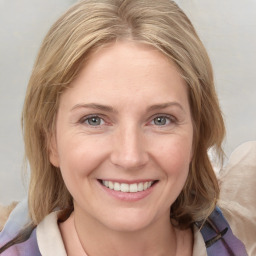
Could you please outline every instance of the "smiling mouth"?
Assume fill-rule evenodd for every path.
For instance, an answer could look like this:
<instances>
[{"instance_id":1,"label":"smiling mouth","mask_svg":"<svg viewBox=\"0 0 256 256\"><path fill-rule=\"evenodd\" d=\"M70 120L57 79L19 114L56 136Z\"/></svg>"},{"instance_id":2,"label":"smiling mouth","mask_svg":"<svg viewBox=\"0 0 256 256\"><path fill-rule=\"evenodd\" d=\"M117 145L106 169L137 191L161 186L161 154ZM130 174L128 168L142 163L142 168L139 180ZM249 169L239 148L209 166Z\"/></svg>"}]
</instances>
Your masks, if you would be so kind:
<instances>
[{"instance_id":1,"label":"smiling mouth","mask_svg":"<svg viewBox=\"0 0 256 256\"><path fill-rule=\"evenodd\" d=\"M118 191L126 193L135 193L147 190L148 189L158 182L157 180L155 181L142 182L129 184L127 183L122 183L105 180L99 180L102 185L110 189L111 190Z\"/></svg>"}]
</instances>

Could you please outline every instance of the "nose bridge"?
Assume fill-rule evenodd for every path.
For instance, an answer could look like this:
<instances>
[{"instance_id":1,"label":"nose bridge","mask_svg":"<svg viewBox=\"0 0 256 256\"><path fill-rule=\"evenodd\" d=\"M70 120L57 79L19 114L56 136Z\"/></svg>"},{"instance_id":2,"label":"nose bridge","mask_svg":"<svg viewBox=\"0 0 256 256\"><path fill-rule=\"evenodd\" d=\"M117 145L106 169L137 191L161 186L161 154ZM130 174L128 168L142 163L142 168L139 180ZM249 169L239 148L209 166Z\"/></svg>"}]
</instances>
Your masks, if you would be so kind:
<instances>
[{"instance_id":1,"label":"nose bridge","mask_svg":"<svg viewBox=\"0 0 256 256\"><path fill-rule=\"evenodd\" d=\"M146 149L146 145L144 139L142 128L135 124L130 124L128 125L120 126L118 130L115 135L113 143L113 149L111 157L112 163L116 165L120 166L125 169L131 169L143 166L148 161L148 157Z\"/></svg>"}]
</instances>

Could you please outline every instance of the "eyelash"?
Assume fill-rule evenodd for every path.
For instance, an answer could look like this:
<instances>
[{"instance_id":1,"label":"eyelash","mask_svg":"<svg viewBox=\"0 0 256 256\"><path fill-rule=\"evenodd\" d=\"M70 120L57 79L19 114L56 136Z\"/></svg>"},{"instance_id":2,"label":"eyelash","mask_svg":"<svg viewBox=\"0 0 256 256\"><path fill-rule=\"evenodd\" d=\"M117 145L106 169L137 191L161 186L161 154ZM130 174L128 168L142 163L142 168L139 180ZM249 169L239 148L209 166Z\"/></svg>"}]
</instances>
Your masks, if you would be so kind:
<instances>
[{"instance_id":1,"label":"eyelash","mask_svg":"<svg viewBox=\"0 0 256 256\"><path fill-rule=\"evenodd\" d=\"M154 118L151 118L150 124L156 120L158 118L165 118L166 121L166 118L169 122L168 124L158 125L154 123L155 124L151 124L153 125L161 127L161 126L163 127L173 124L177 123L177 119L174 116L170 115L162 114L158 114L154 116L152 117Z\"/></svg>"},{"instance_id":2,"label":"eyelash","mask_svg":"<svg viewBox=\"0 0 256 256\"><path fill-rule=\"evenodd\" d=\"M168 126L168 125L177 123L177 119L174 116L170 115L162 114L158 114L152 117L151 117L149 122L147 122L147 124L151 125L160 126L158 127L164 126L162 127ZM105 125L108 123L104 120L107 119L98 114L93 114L95 115L89 115L84 117L79 120L79 123L84 124L85 124L90 127L97 128L102 127L100 126ZM162 125L158 125L154 123L153 122L158 118L165 118L165 121L167 118L167 123L169 120L169 123L167 125L166 123ZM93 125L89 123L89 120L95 118L100 119L100 122L104 122L103 124Z\"/></svg>"},{"instance_id":3,"label":"eyelash","mask_svg":"<svg viewBox=\"0 0 256 256\"><path fill-rule=\"evenodd\" d=\"M80 119L79 123L83 124L87 124L85 125L92 127L97 128L107 123L101 115L95 114L93 115L89 115L84 117ZM101 123L103 120L104 124L94 125L92 125L88 123L90 119L92 119L95 118L100 119Z\"/></svg>"}]
</instances>

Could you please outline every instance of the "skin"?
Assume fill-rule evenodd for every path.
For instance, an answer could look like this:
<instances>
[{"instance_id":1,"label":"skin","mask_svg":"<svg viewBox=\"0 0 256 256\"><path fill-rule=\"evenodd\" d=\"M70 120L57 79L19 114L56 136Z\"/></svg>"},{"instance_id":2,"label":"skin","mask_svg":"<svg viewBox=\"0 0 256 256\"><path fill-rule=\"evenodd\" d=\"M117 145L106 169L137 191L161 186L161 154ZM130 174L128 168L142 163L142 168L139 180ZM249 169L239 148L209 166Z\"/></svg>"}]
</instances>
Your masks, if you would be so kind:
<instances>
[{"instance_id":1,"label":"skin","mask_svg":"<svg viewBox=\"0 0 256 256\"><path fill-rule=\"evenodd\" d=\"M61 97L59 109L57 114L56 135L52 140L50 157L51 163L60 168L64 181L74 200L74 212L70 218L69 225L74 225L81 245L88 255L135 256L148 255L192 255L192 237L191 230L179 231L170 224L170 207L180 193L185 183L189 170L189 166L192 156L193 129L186 84L173 63L152 47L129 41L117 42L102 48L94 53L75 81L71 84L71 88L65 91ZM130 182L150 180L157 181L146 196L135 200L128 200L115 197L101 184L100 180L109 180ZM69 241L69 235L64 223L60 227L67 250L69 255L80 255Z\"/></svg>"}]
</instances>

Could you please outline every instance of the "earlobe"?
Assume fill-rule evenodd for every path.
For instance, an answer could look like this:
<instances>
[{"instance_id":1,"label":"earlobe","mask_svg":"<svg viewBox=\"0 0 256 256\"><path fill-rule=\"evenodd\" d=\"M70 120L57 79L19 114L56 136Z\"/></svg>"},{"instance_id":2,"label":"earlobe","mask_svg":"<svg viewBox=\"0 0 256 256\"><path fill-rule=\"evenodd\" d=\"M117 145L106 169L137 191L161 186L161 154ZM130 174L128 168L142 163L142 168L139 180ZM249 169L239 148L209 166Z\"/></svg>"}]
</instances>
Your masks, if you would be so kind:
<instances>
[{"instance_id":1,"label":"earlobe","mask_svg":"<svg viewBox=\"0 0 256 256\"><path fill-rule=\"evenodd\" d=\"M59 167L59 157L57 147L56 137L54 136L52 136L50 140L49 151L49 157L51 164L55 166L55 167Z\"/></svg>"}]
</instances>

